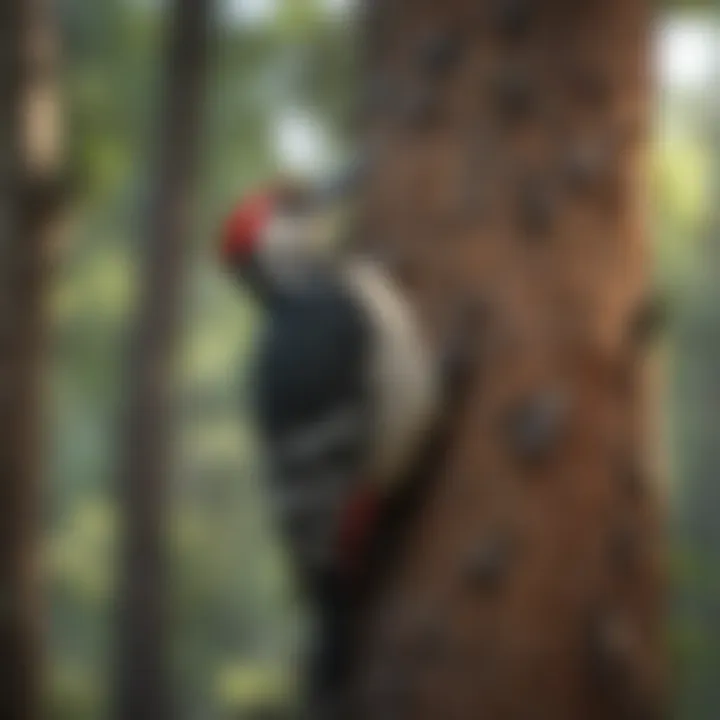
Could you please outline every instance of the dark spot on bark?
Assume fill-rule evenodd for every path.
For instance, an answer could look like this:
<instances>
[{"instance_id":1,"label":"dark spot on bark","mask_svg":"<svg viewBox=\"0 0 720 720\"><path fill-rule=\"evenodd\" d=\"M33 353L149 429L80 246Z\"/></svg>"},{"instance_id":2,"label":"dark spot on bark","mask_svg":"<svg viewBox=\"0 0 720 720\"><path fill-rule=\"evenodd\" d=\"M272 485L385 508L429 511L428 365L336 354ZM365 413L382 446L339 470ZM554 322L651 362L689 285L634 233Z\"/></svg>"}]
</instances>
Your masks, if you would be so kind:
<instances>
[{"instance_id":1,"label":"dark spot on bark","mask_svg":"<svg viewBox=\"0 0 720 720\"><path fill-rule=\"evenodd\" d=\"M529 74L522 68L509 66L498 72L492 81L492 91L494 98L494 103L501 122L507 127L511 128L530 119L537 111L538 99Z\"/></svg>"},{"instance_id":2,"label":"dark spot on bark","mask_svg":"<svg viewBox=\"0 0 720 720\"><path fill-rule=\"evenodd\" d=\"M666 299L657 294L652 294L641 299L632 312L629 320L627 332L627 341L631 348L638 350L646 348L657 340L667 327L669 318L669 308Z\"/></svg>"},{"instance_id":3,"label":"dark spot on bark","mask_svg":"<svg viewBox=\"0 0 720 720\"><path fill-rule=\"evenodd\" d=\"M610 99L612 92L611 84L609 79L602 69L594 67L575 68L570 77L570 82L571 90L575 98L583 105L595 108L598 108L606 104Z\"/></svg>"},{"instance_id":4,"label":"dark spot on bark","mask_svg":"<svg viewBox=\"0 0 720 720\"><path fill-rule=\"evenodd\" d=\"M484 595L494 594L499 591L511 565L514 547L509 536L499 535L482 541L471 553L463 572L465 582L469 588Z\"/></svg>"},{"instance_id":5,"label":"dark spot on bark","mask_svg":"<svg viewBox=\"0 0 720 720\"><path fill-rule=\"evenodd\" d=\"M590 630L589 647L592 673L599 683L616 686L621 676L626 674L630 660L636 645L636 636L631 626L622 618L616 614L602 611L592 622Z\"/></svg>"},{"instance_id":6,"label":"dark spot on bark","mask_svg":"<svg viewBox=\"0 0 720 720\"><path fill-rule=\"evenodd\" d=\"M527 35L534 23L537 8L533 0L492 0L490 7L490 17L493 28L499 35L507 39L516 40L520 39Z\"/></svg>"},{"instance_id":7,"label":"dark spot on bark","mask_svg":"<svg viewBox=\"0 0 720 720\"><path fill-rule=\"evenodd\" d=\"M437 31L428 35L422 42L418 51L418 63L420 70L424 75L436 77L447 74L457 66L462 53L462 40L458 32L443 32Z\"/></svg>"},{"instance_id":8,"label":"dark spot on bark","mask_svg":"<svg viewBox=\"0 0 720 720\"><path fill-rule=\"evenodd\" d=\"M492 156L485 143L480 141L473 137L469 142L470 148L464 158L464 164L458 179L457 203L459 220L463 223L486 220L489 215L491 208L491 183L496 182L496 178L492 177Z\"/></svg>"},{"instance_id":9,"label":"dark spot on bark","mask_svg":"<svg viewBox=\"0 0 720 720\"><path fill-rule=\"evenodd\" d=\"M638 501L645 495L646 485L646 480L643 472L637 459L622 456L618 462L618 478L623 494L632 501Z\"/></svg>"},{"instance_id":10,"label":"dark spot on bark","mask_svg":"<svg viewBox=\"0 0 720 720\"><path fill-rule=\"evenodd\" d=\"M450 387L457 387L464 384L482 357L491 321L491 309L487 299L477 296L473 296L460 301L448 323L442 348L445 382Z\"/></svg>"},{"instance_id":11,"label":"dark spot on bark","mask_svg":"<svg viewBox=\"0 0 720 720\"><path fill-rule=\"evenodd\" d=\"M568 150L565 158L563 170L568 186L573 190L579 192L586 192L602 180L609 165L611 150L598 141L586 141L573 144Z\"/></svg>"},{"instance_id":12,"label":"dark spot on bark","mask_svg":"<svg viewBox=\"0 0 720 720\"><path fill-rule=\"evenodd\" d=\"M609 560L613 573L620 575L626 575L632 572L635 568L639 546L639 534L637 528L628 523L624 523L614 528L609 539L608 552Z\"/></svg>"},{"instance_id":13,"label":"dark spot on bark","mask_svg":"<svg viewBox=\"0 0 720 720\"><path fill-rule=\"evenodd\" d=\"M404 118L410 130L425 131L431 129L438 124L440 117L440 111L438 104L435 90L427 86L414 88L407 96L404 103Z\"/></svg>"},{"instance_id":14,"label":"dark spot on bark","mask_svg":"<svg viewBox=\"0 0 720 720\"><path fill-rule=\"evenodd\" d=\"M486 185L483 181L479 181L475 178L471 178L463 189L461 189L461 199L459 205L459 220L464 225L472 221L476 221L482 223L487 220L490 214L490 204Z\"/></svg>"},{"instance_id":15,"label":"dark spot on bark","mask_svg":"<svg viewBox=\"0 0 720 720\"><path fill-rule=\"evenodd\" d=\"M446 648L447 638L447 634L443 623L440 617L436 616L428 616L420 620L417 627L414 631L412 639L409 648L411 652L412 659L421 663L431 662L439 658L443 653Z\"/></svg>"},{"instance_id":16,"label":"dark spot on bark","mask_svg":"<svg viewBox=\"0 0 720 720\"><path fill-rule=\"evenodd\" d=\"M658 720L665 715L665 704L658 677L654 677L654 669L647 665L652 660L643 654L640 637L636 629L627 618L614 611L605 611L598 614L591 623L589 638L589 669L591 677L599 692L598 700L609 716L623 720Z\"/></svg>"},{"instance_id":17,"label":"dark spot on bark","mask_svg":"<svg viewBox=\"0 0 720 720\"><path fill-rule=\"evenodd\" d=\"M557 207L558 201L557 192L549 180L539 177L529 177L520 183L517 192L517 200L516 217L519 228L526 238L536 238L544 236L551 232L554 226L557 213Z\"/></svg>"},{"instance_id":18,"label":"dark spot on bark","mask_svg":"<svg viewBox=\"0 0 720 720\"><path fill-rule=\"evenodd\" d=\"M539 394L524 401L510 412L508 422L508 433L511 449L515 456L525 460L538 460L546 458L557 446L568 425L570 410L570 400L564 392L551 390Z\"/></svg>"}]
</instances>

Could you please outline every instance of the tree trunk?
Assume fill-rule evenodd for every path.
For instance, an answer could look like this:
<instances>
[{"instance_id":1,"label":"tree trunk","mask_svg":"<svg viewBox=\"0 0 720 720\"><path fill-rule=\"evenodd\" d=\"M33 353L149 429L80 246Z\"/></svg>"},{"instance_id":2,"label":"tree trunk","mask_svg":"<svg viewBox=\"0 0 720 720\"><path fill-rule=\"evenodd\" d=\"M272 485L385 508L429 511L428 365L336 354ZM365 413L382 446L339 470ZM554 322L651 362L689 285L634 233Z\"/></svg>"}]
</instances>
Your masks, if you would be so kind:
<instances>
[{"instance_id":1,"label":"tree trunk","mask_svg":"<svg viewBox=\"0 0 720 720\"><path fill-rule=\"evenodd\" d=\"M644 146L648 111L649 10L641 0L508 0L423 2L368 0L366 5L364 133L372 161L363 214L364 236L377 238L438 338L459 312L476 318L477 330L466 337L479 356L477 372L446 461L411 528L393 573L368 608L362 635L365 640L353 685L360 717L592 720L660 717L663 710L663 568L660 507L645 455L646 347L658 314L646 287Z\"/></svg>"},{"instance_id":2,"label":"tree trunk","mask_svg":"<svg viewBox=\"0 0 720 720\"><path fill-rule=\"evenodd\" d=\"M41 624L38 549L40 498L40 391L45 312L46 260L59 198L60 144L59 106L55 71L57 47L56 26L46 0L7 0L0 15L0 278L0 534L0 716L9 720L27 720L40 717L41 685Z\"/></svg>"},{"instance_id":3,"label":"tree trunk","mask_svg":"<svg viewBox=\"0 0 720 720\"><path fill-rule=\"evenodd\" d=\"M168 615L166 586L167 566L164 517L171 437L170 408L187 243L192 227L192 209L209 27L212 4L203 0L177 0L172 4L168 33L163 106L159 123L157 159L148 210L138 315L131 345L127 376L127 407L122 430L122 459L118 475L122 517L121 579L119 591L119 624L115 716L121 720L161 720L173 715L170 702L167 636Z\"/></svg>"}]
</instances>

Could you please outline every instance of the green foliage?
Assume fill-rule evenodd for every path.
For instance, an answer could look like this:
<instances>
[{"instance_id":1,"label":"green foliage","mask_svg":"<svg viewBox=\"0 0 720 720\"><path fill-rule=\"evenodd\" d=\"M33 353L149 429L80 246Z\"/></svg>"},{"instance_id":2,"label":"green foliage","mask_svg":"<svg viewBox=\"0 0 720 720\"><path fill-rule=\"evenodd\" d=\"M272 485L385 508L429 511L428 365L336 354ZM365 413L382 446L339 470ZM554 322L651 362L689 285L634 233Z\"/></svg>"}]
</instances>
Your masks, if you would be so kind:
<instances>
[{"instance_id":1,"label":"green foliage","mask_svg":"<svg viewBox=\"0 0 720 720\"><path fill-rule=\"evenodd\" d=\"M261 489L254 439L243 417L247 391L241 380L253 336L254 312L215 264L217 222L241 192L277 171L274 124L281 114L299 109L317 119L334 147L342 142L330 132L340 124L349 93L350 47L342 27L328 19L320 2L284 0L270 22L244 26L232 15L219 29L208 90L199 217L194 238L184 338L177 366L179 443L169 522L172 557L175 682L187 718L237 718L261 705L283 707L292 701L289 667L303 626ZM115 428L122 405L121 372L125 357L128 322L137 292L137 252L154 144L162 39L161 2L61 0L59 10L68 49L63 80L70 121L68 140L70 164L82 191L71 209L57 282L50 297L53 322L51 442L47 464L52 490L46 542L46 565L51 594L51 671L49 717L53 720L95 720L107 716L115 573L115 508L112 484L115 461Z\"/></svg>"},{"instance_id":2,"label":"green foliage","mask_svg":"<svg viewBox=\"0 0 720 720\"><path fill-rule=\"evenodd\" d=\"M261 710L267 712L270 708L279 711L292 705L292 690L286 678L278 675L274 668L263 668L255 666L229 665L221 670L216 680L216 694L223 709L232 717L243 717Z\"/></svg>"},{"instance_id":3,"label":"green foliage","mask_svg":"<svg viewBox=\"0 0 720 720\"><path fill-rule=\"evenodd\" d=\"M654 159L655 201L656 213L654 230L657 268L663 285L676 287L688 283L697 271L698 252L700 224L708 204L707 192L709 176L709 159L697 139L687 135L668 134L658 143Z\"/></svg>"},{"instance_id":4,"label":"green foliage","mask_svg":"<svg viewBox=\"0 0 720 720\"><path fill-rule=\"evenodd\" d=\"M176 683L186 718L240 718L259 706L284 706L293 700L290 666L303 626L258 478L260 472L252 433L241 413L248 393L240 379L252 342L255 315L215 265L217 222L238 195L277 171L274 125L283 114L300 110L315 121L332 149L344 148L343 128L352 101L354 60L349 24L326 12L327 1L282 0L271 20L243 27L233 13L225 13L214 50L205 128L203 167L183 344L177 366L179 443L170 512ZM129 314L135 301L137 249L156 129L153 125L159 88L162 2L62 0L59 5L68 49L64 80L70 121L69 159L83 191L72 211L52 303L53 328L50 435L47 465L51 488L45 561L51 590L51 681L49 705L52 720L96 720L106 716L113 600L115 522L112 486L115 427L122 400L121 376ZM703 428L718 428L705 400L717 373L720 337L704 331L720 324L718 290L702 282L701 238L707 206L708 157L695 131L701 97L666 98L669 127L655 147L657 277L678 304L680 320L671 340L674 381L669 401L673 420L674 460L678 505L686 509L673 564L678 597L673 639L683 684L682 719L705 720L720 659L711 638L720 635L717 535L714 553L702 551L706 543L693 529L717 526L717 442Z\"/></svg>"}]
</instances>

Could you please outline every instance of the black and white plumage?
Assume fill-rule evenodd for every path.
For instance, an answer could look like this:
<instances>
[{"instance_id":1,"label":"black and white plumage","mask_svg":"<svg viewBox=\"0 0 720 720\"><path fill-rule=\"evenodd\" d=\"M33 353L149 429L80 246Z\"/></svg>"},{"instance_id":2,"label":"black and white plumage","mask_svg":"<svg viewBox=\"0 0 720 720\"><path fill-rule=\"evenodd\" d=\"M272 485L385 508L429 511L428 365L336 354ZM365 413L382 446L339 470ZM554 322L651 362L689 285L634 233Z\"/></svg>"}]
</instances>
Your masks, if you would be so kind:
<instances>
[{"instance_id":1,"label":"black and white plumage","mask_svg":"<svg viewBox=\"0 0 720 720\"><path fill-rule=\"evenodd\" d=\"M274 500L284 534L289 544L293 561L306 573L331 566L339 549L336 540L342 507L361 479L370 442L372 411L369 400L369 380L366 372L369 344L368 324L345 289L328 278L323 278L280 302L268 317L264 338L261 342L254 373L256 410L261 437L265 443Z\"/></svg>"},{"instance_id":2,"label":"black and white plumage","mask_svg":"<svg viewBox=\"0 0 720 720\"><path fill-rule=\"evenodd\" d=\"M266 322L253 368L257 427L265 446L276 507L294 559L305 567L340 562L342 512L357 493L374 494L379 503L392 494L429 431L439 407L439 365L410 303L384 268L371 260L334 253L323 243L312 213L302 213L302 205L294 201L288 211L277 194L257 196L243 203L231 217L226 228L223 252L226 260L256 296L265 310Z\"/></svg>"},{"instance_id":3,"label":"black and white plumage","mask_svg":"<svg viewBox=\"0 0 720 720\"><path fill-rule=\"evenodd\" d=\"M224 258L257 296L265 310L266 322L252 370L257 428L264 445L273 504L293 568L316 611L318 640L311 672L311 695L326 697L339 687L351 656L352 615L369 548L379 534L384 515L421 450L437 417L440 398L439 365L410 303L381 266L365 258L332 256L318 244L307 218L284 214L276 197L258 196L243 204L230 219L225 233Z\"/></svg>"},{"instance_id":4,"label":"black and white plumage","mask_svg":"<svg viewBox=\"0 0 720 720\"><path fill-rule=\"evenodd\" d=\"M411 309L384 271L373 263L355 258L336 273L322 272L277 301L268 317L266 332L256 361L255 392L259 428L266 445L274 496L293 559L305 571L338 567L344 569L359 548L347 548L343 540L356 544L361 538L343 538L348 529L343 523L363 524L363 518L352 517L354 500L359 497L381 504L394 493L429 431L438 406L437 366ZM356 533L372 533L372 527L358 527Z\"/></svg>"}]
</instances>

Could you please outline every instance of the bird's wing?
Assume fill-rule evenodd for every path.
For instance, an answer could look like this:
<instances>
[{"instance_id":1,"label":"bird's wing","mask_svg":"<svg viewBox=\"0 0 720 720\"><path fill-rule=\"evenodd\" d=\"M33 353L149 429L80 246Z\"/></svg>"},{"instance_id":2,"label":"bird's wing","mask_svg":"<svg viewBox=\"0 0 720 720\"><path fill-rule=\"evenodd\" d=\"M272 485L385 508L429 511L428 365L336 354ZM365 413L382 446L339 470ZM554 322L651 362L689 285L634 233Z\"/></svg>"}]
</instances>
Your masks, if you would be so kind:
<instances>
[{"instance_id":1,"label":"bird's wing","mask_svg":"<svg viewBox=\"0 0 720 720\"><path fill-rule=\"evenodd\" d=\"M274 505L295 559L315 568L333 562L343 505L361 480L365 469L372 416L367 381L368 332L361 314L350 297L329 288L297 299L271 320L258 357L256 377L256 397L258 422L267 455Z\"/></svg>"}]
</instances>

